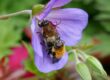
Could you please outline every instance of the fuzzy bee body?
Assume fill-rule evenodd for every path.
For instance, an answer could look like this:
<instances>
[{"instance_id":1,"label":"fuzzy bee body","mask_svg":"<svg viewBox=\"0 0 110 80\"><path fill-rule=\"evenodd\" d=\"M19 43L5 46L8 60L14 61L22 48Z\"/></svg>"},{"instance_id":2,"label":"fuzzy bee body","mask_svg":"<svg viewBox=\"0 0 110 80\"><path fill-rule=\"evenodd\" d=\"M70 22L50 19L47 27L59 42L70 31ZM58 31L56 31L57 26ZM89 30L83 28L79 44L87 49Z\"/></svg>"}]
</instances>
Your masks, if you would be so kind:
<instances>
[{"instance_id":1,"label":"fuzzy bee body","mask_svg":"<svg viewBox=\"0 0 110 80\"><path fill-rule=\"evenodd\" d=\"M65 52L65 48L64 43L60 38L56 29L56 26L52 24L53 23L47 20L44 20L38 23L38 24L41 28L42 26L42 32L43 38L47 48L48 54L52 59L53 61L52 62L54 63L60 60L62 56L63 56Z\"/></svg>"}]
</instances>

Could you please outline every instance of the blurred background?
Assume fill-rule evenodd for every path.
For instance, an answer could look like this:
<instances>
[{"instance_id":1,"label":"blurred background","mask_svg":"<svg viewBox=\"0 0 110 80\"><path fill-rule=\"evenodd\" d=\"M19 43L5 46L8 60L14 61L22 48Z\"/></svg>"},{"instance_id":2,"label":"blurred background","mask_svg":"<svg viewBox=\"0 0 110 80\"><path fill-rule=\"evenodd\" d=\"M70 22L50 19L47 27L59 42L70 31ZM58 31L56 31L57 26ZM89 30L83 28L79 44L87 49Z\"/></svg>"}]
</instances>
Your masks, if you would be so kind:
<instances>
[{"instance_id":1,"label":"blurred background","mask_svg":"<svg viewBox=\"0 0 110 80\"><path fill-rule=\"evenodd\" d=\"M30 24L29 19L29 15L18 15L20 16L13 17L9 19L5 20L0 20L0 80L78 80L79 78L74 69L74 65L72 57L72 55L71 54L68 62L68 65L63 68L63 69L46 74L40 73L36 68L33 61L33 50L31 46L31 33L29 27ZM69 8L80 8L86 11L89 15L89 21L88 26L84 31L83 37L79 44L80 44L80 46L88 45L92 45L92 47L88 50L86 50L88 54L92 55L99 59L101 62L108 75L110 75L110 0L73 0L72 2L64 6L64 7ZM32 9L32 6L40 3L44 4L48 2L48 0L30 0L32 1L26 0L0 0L0 15L11 13L22 10L27 9Z\"/></svg>"}]
</instances>

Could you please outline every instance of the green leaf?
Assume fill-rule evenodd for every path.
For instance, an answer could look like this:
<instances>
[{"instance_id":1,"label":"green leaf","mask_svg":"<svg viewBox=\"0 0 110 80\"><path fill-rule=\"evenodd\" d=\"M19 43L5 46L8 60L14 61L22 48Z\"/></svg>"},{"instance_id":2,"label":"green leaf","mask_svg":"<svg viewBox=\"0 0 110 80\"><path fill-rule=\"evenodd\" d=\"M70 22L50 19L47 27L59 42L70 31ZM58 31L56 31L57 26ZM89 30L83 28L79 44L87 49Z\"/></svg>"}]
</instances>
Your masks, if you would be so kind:
<instances>
[{"instance_id":1,"label":"green leaf","mask_svg":"<svg viewBox=\"0 0 110 80\"><path fill-rule=\"evenodd\" d=\"M80 62L81 63L76 64L76 70L80 76L81 76L82 80L92 80L91 75L88 68L85 64Z\"/></svg>"},{"instance_id":2,"label":"green leaf","mask_svg":"<svg viewBox=\"0 0 110 80\"><path fill-rule=\"evenodd\" d=\"M99 78L103 78L101 79L100 80L107 80L107 75L103 68L101 64L97 59L92 56L89 56L86 60L85 62L86 64L89 68L93 77L93 78L97 78L99 80L98 78ZM95 75L94 76L94 74L95 74ZM96 75L97 75L97 76L96 77Z\"/></svg>"},{"instance_id":3,"label":"green leaf","mask_svg":"<svg viewBox=\"0 0 110 80\"><path fill-rule=\"evenodd\" d=\"M108 21L101 21L102 26L104 27L106 31L110 32L110 22Z\"/></svg>"},{"instance_id":4,"label":"green leaf","mask_svg":"<svg viewBox=\"0 0 110 80\"><path fill-rule=\"evenodd\" d=\"M84 0L83 2L87 4L89 4L94 1L92 0Z\"/></svg>"},{"instance_id":5,"label":"green leaf","mask_svg":"<svg viewBox=\"0 0 110 80\"><path fill-rule=\"evenodd\" d=\"M5 21L0 21L0 30L2 30L0 33L1 34L0 41L0 45L1 43L0 48L3 47L9 47L14 45L12 44L14 44L20 39L20 35L21 31L17 30L14 28L14 24L9 21L3 22Z\"/></svg>"},{"instance_id":6,"label":"green leaf","mask_svg":"<svg viewBox=\"0 0 110 80\"><path fill-rule=\"evenodd\" d=\"M99 71L103 69L103 68L101 64L95 57L91 56L90 56L86 59L86 63L89 65L93 66L93 68Z\"/></svg>"},{"instance_id":7,"label":"green leaf","mask_svg":"<svg viewBox=\"0 0 110 80\"><path fill-rule=\"evenodd\" d=\"M25 0L21 1L15 0L12 1L10 0L7 6L9 6L11 4L11 8L10 6L9 8L10 9L6 11L12 11L10 12L14 11L17 11L27 9L31 9L31 7L39 2L39 0L35 0L31 1ZM13 3L13 4L12 5L12 3ZM25 4L25 5L24 6L24 4ZM7 9L8 9L8 8L7 8Z\"/></svg>"},{"instance_id":8,"label":"green leaf","mask_svg":"<svg viewBox=\"0 0 110 80\"><path fill-rule=\"evenodd\" d=\"M99 14L100 15L95 16L95 19L99 21L100 21L100 23L103 27L103 29L104 27L106 31L110 32L110 21L109 23L110 19L110 13L107 13L103 12Z\"/></svg>"},{"instance_id":9,"label":"green leaf","mask_svg":"<svg viewBox=\"0 0 110 80\"><path fill-rule=\"evenodd\" d=\"M28 52L29 55L32 61L34 61L34 53L33 49L31 45L25 42L23 42L24 46L27 48Z\"/></svg>"},{"instance_id":10,"label":"green leaf","mask_svg":"<svg viewBox=\"0 0 110 80\"><path fill-rule=\"evenodd\" d=\"M11 50L7 49L7 50L0 51L0 61L3 57L7 57L6 56L11 54Z\"/></svg>"},{"instance_id":11,"label":"green leaf","mask_svg":"<svg viewBox=\"0 0 110 80\"><path fill-rule=\"evenodd\" d=\"M110 43L110 39L109 35L105 34L99 34L94 37L100 41L100 43L94 46L92 50L92 53L96 52L100 52L104 54L101 55L106 56L110 54L110 47L109 49Z\"/></svg>"},{"instance_id":12,"label":"green leaf","mask_svg":"<svg viewBox=\"0 0 110 80\"><path fill-rule=\"evenodd\" d=\"M0 53L1 55L6 56L9 54L10 54L10 49L9 51L10 48L15 46L18 45L18 41L20 40L21 36L21 30L15 28L17 27L14 25L16 23L13 23L11 19L8 20L4 21L0 21L0 31L1 29L0 34Z\"/></svg>"},{"instance_id":13,"label":"green leaf","mask_svg":"<svg viewBox=\"0 0 110 80\"><path fill-rule=\"evenodd\" d=\"M24 65L26 70L32 72L32 73L37 74L38 72L38 71L33 61L32 61L28 59L24 61Z\"/></svg>"},{"instance_id":14,"label":"green leaf","mask_svg":"<svg viewBox=\"0 0 110 80\"><path fill-rule=\"evenodd\" d=\"M102 11L110 12L110 3L109 5L110 1L110 0L95 0L96 3L95 8Z\"/></svg>"},{"instance_id":15,"label":"green leaf","mask_svg":"<svg viewBox=\"0 0 110 80\"><path fill-rule=\"evenodd\" d=\"M101 21L110 20L110 13L101 12L101 13L96 16L95 15L95 19Z\"/></svg>"}]
</instances>

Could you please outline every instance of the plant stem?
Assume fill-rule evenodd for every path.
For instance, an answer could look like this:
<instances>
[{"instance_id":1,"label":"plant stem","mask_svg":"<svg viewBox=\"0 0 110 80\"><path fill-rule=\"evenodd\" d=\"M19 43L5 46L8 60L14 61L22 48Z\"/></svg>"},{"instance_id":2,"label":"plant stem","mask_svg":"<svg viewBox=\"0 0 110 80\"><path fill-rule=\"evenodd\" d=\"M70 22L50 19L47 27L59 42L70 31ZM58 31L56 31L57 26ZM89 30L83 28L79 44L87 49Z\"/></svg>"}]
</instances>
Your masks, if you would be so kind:
<instances>
[{"instance_id":1,"label":"plant stem","mask_svg":"<svg viewBox=\"0 0 110 80\"><path fill-rule=\"evenodd\" d=\"M73 50L75 60L76 64L80 63L80 59L79 61L78 56L76 50Z\"/></svg>"},{"instance_id":2,"label":"plant stem","mask_svg":"<svg viewBox=\"0 0 110 80\"><path fill-rule=\"evenodd\" d=\"M81 54L79 55L82 55L86 60L88 57L88 55L82 51L80 50L77 51Z\"/></svg>"},{"instance_id":3,"label":"plant stem","mask_svg":"<svg viewBox=\"0 0 110 80\"><path fill-rule=\"evenodd\" d=\"M32 10L23 10L21 11L17 11L19 12L12 13L5 15L0 16L0 19L8 19L10 17L19 15L23 14L27 14L31 15L32 14Z\"/></svg>"}]
</instances>

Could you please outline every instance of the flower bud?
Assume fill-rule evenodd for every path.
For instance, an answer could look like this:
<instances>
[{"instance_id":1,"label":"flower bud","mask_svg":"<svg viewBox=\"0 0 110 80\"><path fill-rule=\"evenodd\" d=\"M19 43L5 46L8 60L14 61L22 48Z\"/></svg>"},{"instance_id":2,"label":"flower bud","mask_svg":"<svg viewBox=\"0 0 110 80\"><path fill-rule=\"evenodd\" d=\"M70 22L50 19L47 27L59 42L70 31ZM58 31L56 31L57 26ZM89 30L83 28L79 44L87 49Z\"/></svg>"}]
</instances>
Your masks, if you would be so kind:
<instances>
[{"instance_id":1,"label":"flower bud","mask_svg":"<svg viewBox=\"0 0 110 80\"><path fill-rule=\"evenodd\" d=\"M38 4L36 5L34 5L32 9L32 14L33 16L42 12L44 8L44 5Z\"/></svg>"},{"instance_id":2,"label":"flower bud","mask_svg":"<svg viewBox=\"0 0 110 80\"><path fill-rule=\"evenodd\" d=\"M93 74L93 77L98 77L102 79L99 80L103 79L101 80L107 80L107 75L103 68L103 67L99 61L94 57L93 56L89 56L86 60L86 63L89 68L91 72L92 74L93 72L92 76ZM101 77L99 77L99 76L100 76ZM98 79L97 78L97 80L98 80Z\"/></svg>"},{"instance_id":3,"label":"flower bud","mask_svg":"<svg viewBox=\"0 0 110 80\"><path fill-rule=\"evenodd\" d=\"M80 76L81 76L82 80L92 80L90 72L87 66L83 63L80 62L76 64L76 70Z\"/></svg>"}]
</instances>

